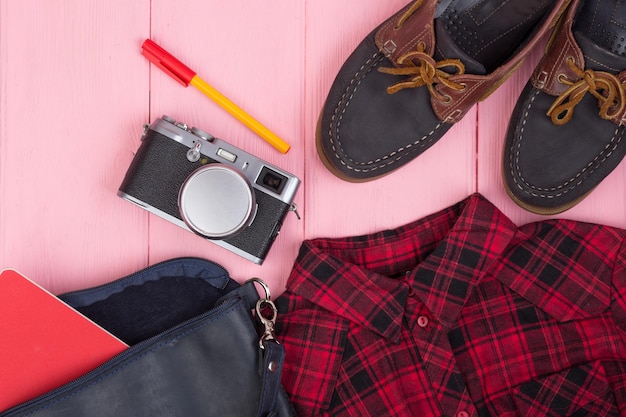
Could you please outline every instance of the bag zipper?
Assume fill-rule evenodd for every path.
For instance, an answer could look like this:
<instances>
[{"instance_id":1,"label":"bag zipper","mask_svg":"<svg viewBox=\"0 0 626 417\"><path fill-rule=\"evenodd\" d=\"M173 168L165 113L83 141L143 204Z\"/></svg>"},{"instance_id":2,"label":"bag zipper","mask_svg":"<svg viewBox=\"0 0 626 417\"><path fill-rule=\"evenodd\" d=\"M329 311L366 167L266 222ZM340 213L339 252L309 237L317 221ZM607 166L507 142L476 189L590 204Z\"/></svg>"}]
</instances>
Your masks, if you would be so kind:
<instances>
[{"instance_id":1,"label":"bag zipper","mask_svg":"<svg viewBox=\"0 0 626 417\"><path fill-rule=\"evenodd\" d=\"M220 268L224 271L224 274L226 278L224 286L215 288L223 289L226 284L228 284L230 277L229 271L221 265L215 262L200 258L194 257L181 257L162 261L125 276L97 286L79 290L72 291L58 295L58 296L64 303L66 298L70 298L78 294L88 294L92 292L99 292L110 287L115 287L124 281L145 273L155 269L159 269L169 264L191 261L205 263L210 263ZM70 304L70 307L75 308L74 306Z\"/></svg>"}]
</instances>

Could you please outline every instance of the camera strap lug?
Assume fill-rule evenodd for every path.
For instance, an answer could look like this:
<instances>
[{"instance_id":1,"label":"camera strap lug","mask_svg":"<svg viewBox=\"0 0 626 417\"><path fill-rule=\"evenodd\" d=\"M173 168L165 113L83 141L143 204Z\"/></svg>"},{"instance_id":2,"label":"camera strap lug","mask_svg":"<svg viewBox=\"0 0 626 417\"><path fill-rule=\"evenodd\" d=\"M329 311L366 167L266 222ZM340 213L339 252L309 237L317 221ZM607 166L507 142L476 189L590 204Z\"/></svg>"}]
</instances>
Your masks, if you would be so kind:
<instances>
[{"instance_id":1,"label":"camera strap lug","mask_svg":"<svg viewBox=\"0 0 626 417\"><path fill-rule=\"evenodd\" d=\"M141 138L142 142L143 140L146 136L148 132L150 124L146 123L143 126L143 130Z\"/></svg>"},{"instance_id":2,"label":"camera strap lug","mask_svg":"<svg viewBox=\"0 0 626 417\"><path fill-rule=\"evenodd\" d=\"M289 211L295 212L294 213L299 221L300 219L301 221L301 217L299 214L297 209L297 205L293 202L290 204Z\"/></svg>"}]
</instances>

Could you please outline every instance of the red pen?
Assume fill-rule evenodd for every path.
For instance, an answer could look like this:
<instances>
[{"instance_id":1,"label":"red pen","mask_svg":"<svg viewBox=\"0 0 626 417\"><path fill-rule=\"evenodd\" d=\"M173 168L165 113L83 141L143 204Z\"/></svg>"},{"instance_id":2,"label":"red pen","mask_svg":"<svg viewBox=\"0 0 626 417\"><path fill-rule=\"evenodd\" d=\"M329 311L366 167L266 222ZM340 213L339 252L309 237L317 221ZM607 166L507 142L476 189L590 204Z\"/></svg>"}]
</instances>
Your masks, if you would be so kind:
<instances>
[{"instance_id":1,"label":"red pen","mask_svg":"<svg viewBox=\"0 0 626 417\"><path fill-rule=\"evenodd\" d=\"M196 72L192 70L180 61L150 39L147 39L142 46L142 54L149 60L181 84L186 87L190 84L199 90L252 130L282 153L287 153L291 146L255 119L222 94L199 77Z\"/></svg>"}]
</instances>

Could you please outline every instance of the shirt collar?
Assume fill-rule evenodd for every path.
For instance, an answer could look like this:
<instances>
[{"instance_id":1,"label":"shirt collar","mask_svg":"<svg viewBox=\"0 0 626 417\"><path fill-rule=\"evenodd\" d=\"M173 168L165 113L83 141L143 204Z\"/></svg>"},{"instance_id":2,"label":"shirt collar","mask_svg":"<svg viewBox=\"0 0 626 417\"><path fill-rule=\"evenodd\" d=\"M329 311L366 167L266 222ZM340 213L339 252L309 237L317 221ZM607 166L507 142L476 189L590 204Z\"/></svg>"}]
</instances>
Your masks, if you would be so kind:
<instances>
[{"instance_id":1,"label":"shirt collar","mask_svg":"<svg viewBox=\"0 0 626 417\"><path fill-rule=\"evenodd\" d=\"M441 236L433 250L413 271L409 277L412 288L418 299L424 303L435 318L448 327L453 325L474 288L478 285L482 276L500 259L516 232L516 225L481 195L476 194L447 210L450 219L445 220L438 218L437 221L444 223L438 228L442 229Z\"/></svg>"},{"instance_id":2,"label":"shirt collar","mask_svg":"<svg viewBox=\"0 0 626 417\"><path fill-rule=\"evenodd\" d=\"M368 328L394 342L399 342L405 304L410 289L429 309L435 317L445 324L454 320L483 272L497 259L515 233L515 225L482 196L475 194L460 203L402 227L361 236L333 239L317 239L304 241L287 284L287 289L340 316Z\"/></svg>"}]
</instances>

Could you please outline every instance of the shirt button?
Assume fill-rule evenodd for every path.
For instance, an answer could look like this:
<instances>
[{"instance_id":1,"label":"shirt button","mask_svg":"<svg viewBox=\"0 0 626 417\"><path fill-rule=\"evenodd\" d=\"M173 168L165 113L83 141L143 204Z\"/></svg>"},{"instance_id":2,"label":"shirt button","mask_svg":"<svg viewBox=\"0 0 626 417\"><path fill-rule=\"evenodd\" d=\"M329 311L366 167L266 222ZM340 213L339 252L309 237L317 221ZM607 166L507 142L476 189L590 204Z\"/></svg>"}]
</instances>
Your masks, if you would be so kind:
<instances>
[{"instance_id":1,"label":"shirt button","mask_svg":"<svg viewBox=\"0 0 626 417\"><path fill-rule=\"evenodd\" d=\"M466 411L459 411L456 415L456 417L469 417L469 413Z\"/></svg>"},{"instance_id":2,"label":"shirt button","mask_svg":"<svg viewBox=\"0 0 626 417\"><path fill-rule=\"evenodd\" d=\"M417 323L419 327L424 328L429 324L429 320L427 316L419 316L417 320ZM458 416L457 414L457 417L468 417L466 416Z\"/></svg>"}]
</instances>

